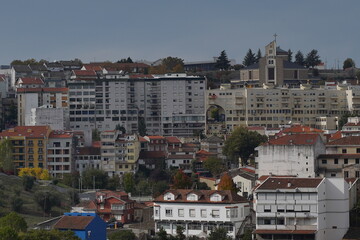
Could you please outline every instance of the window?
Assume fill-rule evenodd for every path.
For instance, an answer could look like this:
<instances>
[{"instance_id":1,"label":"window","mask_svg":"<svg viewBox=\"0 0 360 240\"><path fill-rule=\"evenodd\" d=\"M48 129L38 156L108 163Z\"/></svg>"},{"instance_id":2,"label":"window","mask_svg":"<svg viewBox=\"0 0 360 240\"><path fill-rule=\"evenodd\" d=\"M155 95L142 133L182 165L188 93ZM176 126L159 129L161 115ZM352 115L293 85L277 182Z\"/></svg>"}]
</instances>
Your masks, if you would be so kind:
<instances>
[{"instance_id":1,"label":"window","mask_svg":"<svg viewBox=\"0 0 360 240\"><path fill-rule=\"evenodd\" d=\"M195 209L189 209L189 216L191 217L195 217Z\"/></svg>"},{"instance_id":2,"label":"window","mask_svg":"<svg viewBox=\"0 0 360 240\"><path fill-rule=\"evenodd\" d=\"M338 159L334 159L334 164L338 164Z\"/></svg>"},{"instance_id":3,"label":"window","mask_svg":"<svg viewBox=\"0 0 360 240\"><path fill-rule=\"evenodd\" d=\"M344 164L348 164L348 159L344 159Z\"/></svg>"},{"instance_id":4,"label":"window","mask_svg":"<svg viewBox=\"0 0 360 240\"><path fill-rule=\"evenodd\" d=\"M347 149L342 149L342 153L347 153Z\"/></svg>"},{"instance_id":5,"label":"window","mask_svg":"<svg viewBox=\"0 0 360 240\"><path fill-rule=\"evenodd\" d=\"M264 212L271 212L271 206L269 205L265 205L264 208Z\"/></svg>"},{"instance_id":6,"label":"window","mask_svg":"<svg viewBox=\"0 0 360 240\"><path fill-rule=\"evenodd\" d=\"M220 216L220 210L216 209L214 211L213 209L211 214L213 218L219 218Z\"/></svg>"},{"instance_id":7,"label":"window","mask_svg":"<svg viewBox=\"0 0 360 240\"><path fill-rule=\"evenodd\" d=\"M184 209L178 209L178 216L180 217L184 217Z\"/></svg>"},{"instance_id":8,"label":"window","mask_svg":"<svg viewBox=\"0 0 360 240\"><path fill-rule=\"evenodd\" d=\"M356 153L360 153L360 148L357 148L356 151Z\"/></svg>"},{"instance_id":9,"label":"window","mask_svg":"<svg viewBox=\"0 0 360 240\"><path fill-rule=\"evenodd\" d=\"M355 159L355 163L358 164L360 163L360 161L357 157L357 159Z\"/></svg>"},{"instance_id":10,"label":"window","mask_svg":"<svg viewBox=\"0 0 360 240\"><path fill-rule=\"evenodd\" d=\"M349 172L348 171L344 171L344 178L349 178Z\"/></svg>"},{"instance_id":11,"label":"window","mask_svg":"<svg viewBox=\"0 0 360 240\"><path fill-rule=\"evenodd\" d=\"M165 209L165 213L166 217L172 217L172 209Z\"/></svg>"},{"instance_id":12,"label":"window","mask_svg":"<svg viewBox=\"0 0 360 240\"><path fill-rule=\"evenodd\" d=\"M207 210L205 209L201 209L201 216L202 218L206 218L207 216Z\"/></svg>"},{"instance_id":13,"label":"window","mask_svg":"<svg viewBox=\"0 0 360 240\"><path fill-rule=\"evenodd\" d=\"M360 171L356 171L355 173L355 177L358 178L360 177Z\"/></svg>"},{"instance_id":14,"label":"window","mask_svg":"<svg viewBox=\"0 0 360 240\"><path fill-rule=\"evenodd\" d=\"M111 209L114 210L123 210L124 209L124 205L118 204L111 204Z\"/></svg>"},{"instance_id":15,"label":"window","mask_svg":"<svg viewBox=\"0 0 360 240\"><path fill-rule=\"evenodd\" d=\"M323 159L322 162L322 164L327 164L327 160L325 159Z\"/></svg>"}]
</instances>

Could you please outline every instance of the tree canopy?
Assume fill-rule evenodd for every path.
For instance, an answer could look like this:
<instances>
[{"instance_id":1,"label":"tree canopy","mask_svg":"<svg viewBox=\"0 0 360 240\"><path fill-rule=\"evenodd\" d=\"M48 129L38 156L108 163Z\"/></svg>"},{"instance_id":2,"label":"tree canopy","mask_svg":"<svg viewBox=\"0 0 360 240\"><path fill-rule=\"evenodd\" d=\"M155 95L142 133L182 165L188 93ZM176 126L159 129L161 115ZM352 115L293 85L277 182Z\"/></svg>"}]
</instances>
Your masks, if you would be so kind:
<instances>
[{"instance_id":1,"label":"tree canopy","mask_svg":"<svg viewBox=\"0 0 360 240\"><path fill-rule=\"evenodd\" d=\"M46 213L48 213L51 211L52 207L59 206L60 206L61 203L60 198L56 192L46 191L38 191L34 193L34 198L39 207Z\"/></svg>"},{"instance_id":2,"label":"tree canopy","mask_svg":"<svg viewBox=\"0 0 360 240\"><path fill-rule=\"evenodd\" d=\"M355 63L352 58L348 58L344 61L343 66L344 71L347 67L348 68L355 67Z\"/></svg>"},{"instance_id":3,"label":"tree canopy","mask_svg":"<svg viewBox=\"0 0 360 240\"><path fill-rule=\"evenodd\" d=\"M220 70L228 70L230 67L230 61L229 61L226 53L224 49L220 54L220 55L217 59L215 67Z\"/></svg>"},{"instance_id":4,"label":"tree canopy","mask_svg":"<svg viewBox=\"0 0 360 240\"><path fill-rule=\"evenodd\" d=\"M256 62L260 62L259 61L262 56L261 50L259 48L256 56Z\"/></svg>"},{"instance_id":5,"label":"tree canopy","mask_svg":"<svg viewBox=\"0 0 360 240\"><path fill-rule=\"evenodd\" d=\"M119 63L133 63L133 61L129 56L128 58L124 58L116 62Z\"/></svg>"},{"instance_id":6,"label":"tree canopy","mask_svg":"<svg viewBox=\"0 0 360 240\"><path fill-rule=\"evenodd\" d=\"M27 224L23 217L14 212L11 212L5 216L0 218L0 226L3 227L8 227L16 231L17 232L26 232L27 228Z\"/></svg>"},{"instance_id":7,"label":"tree canopy","mask_svg":"<svg viewBox=\"0 0 360 240\"><path fill-rule=\"evenodd\" d=\"M191 187L192 183L191 178L186 175L183 171L184 170L179 169L175 174L173 178L173 188L176 189L187 189Z\"/></svg>"},{"instance_id":8,"label":"tree canopy","mask_svg":"<svg viewBox=\"0 0 360 240\"><path fill-rule=\"evenodd\" d=\"M237 187L233 181L231 177L228 173L226 173L221 176L220 181L218 185L218 190L229 190L233 191L238 192L238 188Z\"/></svg>"},{"instance_id":9,"label":"tree canopy","mask_svg":"<svg viewBox=\"0 0 360 240\"><path fill-rule=\"evenodd\" d=\"M0 169L1 169L5 172L12 172L14 171L13 156L13 147L10 139L3 139L1 140L0 141Z\"/></svg>"},{"instance_id":10,"label":"tree canopy","mask_svg":"<svg viewBox=\"0 0 360 240\"><path fill-rule=\"evenodd\" d=\"M211 232L208 238L206 239L209 240L230 240L233 239L229 236L227 236L227 230L223 228L217 228L212 231Z\"/></svg>"},{"instance_id":11,"label":"tree canopy","mask_svg":"<svg viewBox=\"0 0 360 240\"><path fill-rule=\"evenodd\" d=\"M136 237L134 233L130 230L121 230L123 231L118 231L110 234L109 236L109 240L132 240L136 239Z\"/></svg>"},{"instance_id":12,"label":"tree canopy","mask_svg":"<svg viewBox=\"0 0 360 240\"><path fill-rule=\"evenodd\" d=\"M257 59L255 55L250 48L244 58L243 63L244 66L246 67L251 65L257 62Z\"/></svg>"},{"instance_id":13,"label":"tree canopy","mask_svg":"<svg viewBox=\"0 0 360 240\"><path fill-rule=\"evenodd\" d=\"M309 68L313 68L315 66L319 65L321 62L319 54L318 56L318 51L314 49L310 51L307 55L305 61L305 66Z\"/></svg>"},{"instance_id":14,"label":"tree canopy","mask_svg":"<svg viewBox=\"0 0 360 240\"><path fill-rule=\"evenodd\" d=\"M299 50L299 52L298 50L295 56L295 63L299 64L299 65L303 66L305 65L305 61L303 53Z\"/></svg>"},{"instance_id":15,"label":"tree canopy","mask_svg":"<svg viewBox=\"0 0 360 240\"><path fill-rule=\"evenodd\" d=\"M293 52L291 50L290 48L288 51L288 60L287 58L288 62L292 62L292 56Z\"/></svg>"},{"instance_id":16,"label":"tree canopy","mask_svg":"<svg viewBox=\"0 0 360 240\"><path fill-rule=\"evenodd\" d=\"M222 160L220 158L214 157L209 157L204 161L203 166L206 170L210 171L210 172L213 176L217 176L222 172L225 170L224 164Z\"/></svg>"},{"instance_id":17,"label":"tree canopy","mask_svg":"<svg viewBox=\"0 0 360 240\"><path fill-rule=\"evenodd\" d=\"M83 170L82 179L83 187L89 189L96 188L94 189L99 189L106 188L108 184L108 174L104 171L99 169L95 169L89 168L84 171ZM94 185L95 182L95 186Z\"/></svg>"},{"instance_id":18,"label":"tree canopy","mask_svg":"<svg viewBox=\"0 0 360 240\"><path fill-rule=\"evenodd\" d=\"M240 126L234 130L231 136L226 140L224 145L223 152L233 163L237 163L238 158L241 157L242 164L246 163L250 155L254 153L256 147L262 143L267 141L267 137L258 133L254 131L249 131L245 126Z\"/></svg>"},{"instance_id":19,"label":"tree canopy","mask_svg":"<svg viewBox=\"0 0 360 240\"><path fill-rule=\"evenodd\" d=\"M154 66L150 68L150 74L156 74L175 73L179 73L184 71L184 60L180 58L170 56L163 59L161 64L157 66Z\"/></svg>"},{"instance_id":20,"label":"tree canopy","mask_svg":"<svg viewBox=\"0 0 360 240\"><path fill-rule=\"evenodd\" d=\"M123 177L123 184L125 192L130 193L134 192L135 188L135 182L133 173L129 172L127 173L125 173Z\"/></svg>"}]
</instances>

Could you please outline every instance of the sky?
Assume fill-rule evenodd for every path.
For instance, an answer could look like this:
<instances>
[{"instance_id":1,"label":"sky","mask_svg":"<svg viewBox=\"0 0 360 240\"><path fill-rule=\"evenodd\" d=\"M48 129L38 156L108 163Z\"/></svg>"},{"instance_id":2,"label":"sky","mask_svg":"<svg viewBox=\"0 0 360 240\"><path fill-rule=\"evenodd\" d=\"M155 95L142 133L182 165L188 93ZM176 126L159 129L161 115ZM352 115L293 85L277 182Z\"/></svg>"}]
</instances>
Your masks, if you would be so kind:
<instances>
[{"instance_id":1,"label":"sky","mask_svg":"<svg viewBox=\"0 0 360 240\"><path fill-rule=\"evenodd\" d=\"M241 63L248 49L264 51L264 47L274 39L273 34L277 34L277 43L284 50L290 49L294 52L300 50L306 55L311 49L316 49L328 68L341 67L344 60L350 56L360 67L360 23L359 18L360 0L304 0L300 1L280 0L216 0L102 0L63 0L59 1L49 0L9 0L1 2L0 9L0 65L8 64L15 59L25 60L29 58L44 59L51 61L79 58L84 62L109 60L114 61L130 56L134 60L144 60L153 61L167 56L180 57L186 62L208 60L220 55L221 50L225 50L229 58Z\"/></svg>"}]
</instances>

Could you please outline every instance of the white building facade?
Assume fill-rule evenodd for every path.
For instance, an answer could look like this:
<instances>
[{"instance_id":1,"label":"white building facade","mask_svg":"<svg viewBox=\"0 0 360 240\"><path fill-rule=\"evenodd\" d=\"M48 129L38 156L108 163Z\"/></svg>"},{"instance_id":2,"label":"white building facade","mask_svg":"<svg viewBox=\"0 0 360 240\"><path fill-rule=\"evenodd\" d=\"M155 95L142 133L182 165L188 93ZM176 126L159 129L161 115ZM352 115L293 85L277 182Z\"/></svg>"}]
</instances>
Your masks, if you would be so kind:
<instances>
[{"instance_id":1,"label":"white building facade","mask_svg":"<svg viewBox=\"0 0 360 240\"><path fill-rule=\"evenodd\" d=\"M349 186L344 179L338 178L298 178L270 177L255 189L254 204L254 208L256 212L256 239L262 240L279 239L288 239L341 240L349 228Z\"/></svg>"},{"instance_id":2,"label":"white building facade","mask_svg":"<svg viewBox=\"0 0 360 240\"><path fill-rule=\"evenodd\" d=\"M249 212L249 205L246 199L238 195L234 192L228 191L204 190L169 190L155 199L154 211L155 231L159 231L162 227L168 234L176 235L177 226L183 227L185 236L207 236L213 230L220 227L224 228L228 231L228 235L234 239L238 233L242 231L241 226Z\"/></svg>"}]
</instances>

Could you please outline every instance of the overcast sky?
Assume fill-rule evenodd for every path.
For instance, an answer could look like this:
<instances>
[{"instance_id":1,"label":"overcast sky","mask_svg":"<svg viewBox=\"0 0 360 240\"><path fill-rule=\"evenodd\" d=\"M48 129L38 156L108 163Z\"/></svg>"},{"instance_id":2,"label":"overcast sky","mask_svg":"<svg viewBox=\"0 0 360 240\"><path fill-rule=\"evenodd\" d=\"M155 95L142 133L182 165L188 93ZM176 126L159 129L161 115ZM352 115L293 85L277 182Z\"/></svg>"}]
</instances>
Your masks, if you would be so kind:
<instances>
[{"instance_id":1,"label":"overcast sky","mask_svg":"<svg viewBox=\"0 0 360 240\"><path fill-rule=\"evenodd\" d=\"M150 61L169 56L176 56L188 61L208 60L226 50L229 58L235 59L240 64L249 47L255 51L260 48L264 53L264 46L274 38L272 34L277 33L277 44L286 51L290 48L293 52L300 50L305 54L312 49L317 49L322 59L331 69L338 60L341 66L345 58L352 57L360 67L360 23L359 18L360 0L304 0L300 1L278 0L222 0L180 0L97 0L10 0L1 2L0 9L1 33L0 38L0 64L9 64L12 60L32 58L52 61L79 58L85 62L109 60L113 61L130 56L134 60L146 59Z\"/></svg>"}]
</instances>

